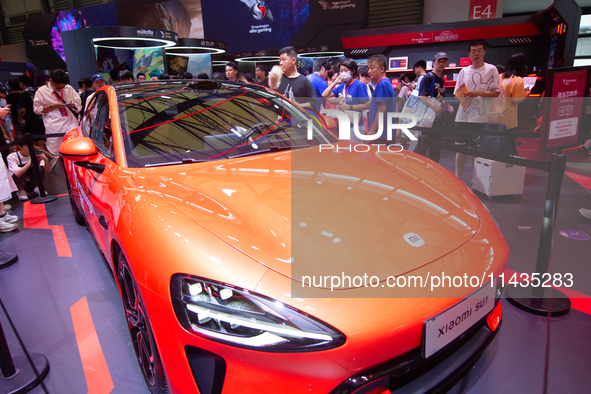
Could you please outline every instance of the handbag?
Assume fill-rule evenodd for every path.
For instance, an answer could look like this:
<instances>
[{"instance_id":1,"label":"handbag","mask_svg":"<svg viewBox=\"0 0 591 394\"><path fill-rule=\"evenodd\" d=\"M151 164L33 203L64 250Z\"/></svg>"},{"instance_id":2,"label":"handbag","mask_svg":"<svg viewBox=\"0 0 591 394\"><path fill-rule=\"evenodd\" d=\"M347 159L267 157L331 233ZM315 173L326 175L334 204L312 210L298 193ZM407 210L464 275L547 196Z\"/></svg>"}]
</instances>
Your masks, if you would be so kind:
<instances>
[{"instance_id":1,"label":"handbag","mask_svg":"<svg viewBox=\"0 0 591 394\"><path fill-rule=\"evenodd\" d=\"M476 148L479 151L497 154L507 156L517 156L518 152L514 143L507 135L508 130L505 124L501 123L500 116L501 116L499 112L499 123L490 123L490 115L495 114L491 112L489 115L489 123L485 124L482 132L491 133L498 133L502 135L482 135Z\"/></svg>"},{"instance_id":2,"label":"handbag","mask_svg":"<svg viewBox=\"0 0 591 394\"><path fill-rule=\"evenodd\" d=\"M401 112L415 115L417 119L417 123L416 126L420 127L431 128L435 120L437 113L430 107L425 104L419 97L418 89L415 89L408 98ZM436 98L432 97L435 87L435 80L433 77L429 91L431 93L431 97L427 97L431 102L435 101L436 105L440 105Z\"/></svg>"}]
</instances>

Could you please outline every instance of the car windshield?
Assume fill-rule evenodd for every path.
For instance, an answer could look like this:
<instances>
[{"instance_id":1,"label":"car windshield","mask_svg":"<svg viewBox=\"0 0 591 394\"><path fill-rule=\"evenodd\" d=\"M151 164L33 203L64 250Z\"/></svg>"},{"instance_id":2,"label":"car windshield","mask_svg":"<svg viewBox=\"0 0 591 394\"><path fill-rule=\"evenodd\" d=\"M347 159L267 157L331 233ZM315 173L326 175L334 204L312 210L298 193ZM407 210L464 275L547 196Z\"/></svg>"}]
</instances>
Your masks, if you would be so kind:
<instances>
[{"instance_id":1,"label":"car windshield","mask_svg":"<svg viewBox=\"0 0 591 394\"><path fill-rule=\"evenodd\" d=\"M329 143L328 136L318 120L288 101L269 91L243 85L224 84L213 81L173 82L145 84L118 91L118 102L124 146L129 167L142 167L216 160ZM308 119L312 125L313 139L308 139Z\"/></svg>"}]
</instances>

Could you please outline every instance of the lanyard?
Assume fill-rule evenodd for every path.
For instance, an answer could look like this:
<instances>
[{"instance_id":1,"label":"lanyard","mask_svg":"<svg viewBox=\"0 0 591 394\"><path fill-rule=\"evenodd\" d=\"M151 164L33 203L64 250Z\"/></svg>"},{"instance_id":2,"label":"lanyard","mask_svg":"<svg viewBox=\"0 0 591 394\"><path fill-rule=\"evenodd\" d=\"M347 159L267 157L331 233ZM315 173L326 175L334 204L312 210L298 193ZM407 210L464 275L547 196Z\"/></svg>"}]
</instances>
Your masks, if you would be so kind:
<instances>
[{"instance_id":1,"label":"lanyard","mask_svg":"<svg viewBox=\"0 0 591 394\"><path fill-rule=\"evenodd\" d=\"M63 97L63 94L61 98L54 89L53 93L58 99L59 101L63 103L64 102L62 97Z\"/></svg>"},{"instance_id":2,"label":"lanyard","mask_svg":"<svg viewBox=\"0 0 591 394\"><path fill-rule=\"evenodd\" d=\"M65 104L65 102L63 99L64 95L65 97L65 91L62 96L62 97L59 96L55 90L54 89L53 93L58 99L61 102ZM76 118L78 118L78 114L69 106L67 106L67 108L72 114ZM64 108L60 108L60 112L62 115L63 116L68 116L68 113Z\"/></svg>"},{"instance_id":3,"label":"lanyard","mask_svg":"<svg viewBox=\"0 0 591 394\"><path fill-rule=\"evenodd\" d=\"M353 81L349 87L348 91L347 91L347 85L345 81L343 88L343 93L345 101L346 100L348 96L347 97L347 93L349 91L350 92L351 85L353 84Z\"/></svg>"}]
</instances>

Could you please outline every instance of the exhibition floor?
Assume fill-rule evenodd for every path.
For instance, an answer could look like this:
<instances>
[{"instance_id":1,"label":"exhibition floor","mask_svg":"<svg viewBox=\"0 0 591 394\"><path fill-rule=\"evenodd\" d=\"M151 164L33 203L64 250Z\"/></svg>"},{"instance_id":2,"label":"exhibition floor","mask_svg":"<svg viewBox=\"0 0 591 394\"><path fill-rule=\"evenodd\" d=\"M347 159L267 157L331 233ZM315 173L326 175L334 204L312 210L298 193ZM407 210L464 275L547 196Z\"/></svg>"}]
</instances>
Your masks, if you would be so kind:
<instances>
[{"instance_id":1,"label":"exhibition floor","mask_svg":"<svg viewBox=\"0 0 591 394\"><path fill-rule=\"evenodd\" d=\"M0 298L28 350L46 355L50 364L50 371L44 383L48 394L108 394L149 393L137 364L116 284L109 269L100 256L86 228L77 224L72 216L62 169L59 165L46 178L45 185L50 194L58 196L56 201L43 205L34 205L11 200L12 213L20 218L18 232L0 234L0 251L18 253L19 260L16 264L0 271ZM552 272L572 273L574 284L568 293L573 299L573 308L567 316L549 319L524 313L503 299L503 322L498 335L475 366L450 392L455 393L543 393L545 364L548 342L549 354L547 393L587 393L591 384L591 303L575 296L591 295L591 240L577 240L572 234L591 233L591 221L582 217L577 210L582 207L591 208L591 157L578 148L567 151L567 172L563 181L554 239ZM532 273L535 269L548 176L544 171L527 169L523 196L480 197L496 220L511 249L507 272ZM4 312L0 310L0 319L13 356L23 353ZM527 140L519 148L520 156L538 160L547 159L548 155L539 155L535 149L535 141ZM455 153L443 150L441 162L443 166L453 172ZM468 159L462 180L470 185L473 164ZM45 392L41 386L30 391L36 394ZM551 337L547 343L548 328Z\"/></svg>"}]
</instances>

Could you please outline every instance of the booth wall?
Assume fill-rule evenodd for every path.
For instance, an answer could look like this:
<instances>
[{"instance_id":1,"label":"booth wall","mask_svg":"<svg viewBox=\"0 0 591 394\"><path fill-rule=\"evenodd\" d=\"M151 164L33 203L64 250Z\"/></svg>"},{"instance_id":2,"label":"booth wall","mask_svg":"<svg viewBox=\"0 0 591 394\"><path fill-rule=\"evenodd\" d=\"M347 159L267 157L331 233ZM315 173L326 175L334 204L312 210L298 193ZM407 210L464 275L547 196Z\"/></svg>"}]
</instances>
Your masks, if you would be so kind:
<instances>
[{"instance_id":1,"label":"booth wall","mask_svg":"<svg viewBox=\"0 0 591 394\"><path fill-rule=\"evenodd\" d=\"M425 44L414 46L406 46L393 49L386 57L395 57L408 56L409 69L419 60L432 61L435 53L442 51L446 52L449 57L449 63L456 63L459 68L460 57L468 57L468 42L453 42L444 44ZM505 65L512 54L521 52L525 55L527 64L531 72L534 66L543 67L547 58L547 51L540 51L538 46L531 45L527 46L512 47L508 46L500 47L488 47L485 56L485 62L495 65ZM459 70L454 72L459 73Z\"/></svg>"},{"instance_id":2,"label":"booth wall","mask_svg":"<svg viewBox=\"0 0 591 394\"><path fill-rule=\"evenodd\" d=\"M470 0L448 0L444 1L438 0L424 0L423 20L423 24L453 22L469 20L469 16ZM503 15L504 0L497 0L496 11L496 18L501 18Z\"/></svg>"},{"instance_id":3,"label":"booth wall","mask_svg":"<svg viewBox=\"0 0 591 394\"><path fill-rule=\"evenodd\" d=\"M11 45L6 45L0 46L0 58L2 62L9 62L28 63L32 63L27 57L25 44L13 44Z\"/></svg>"}]
</instances>

